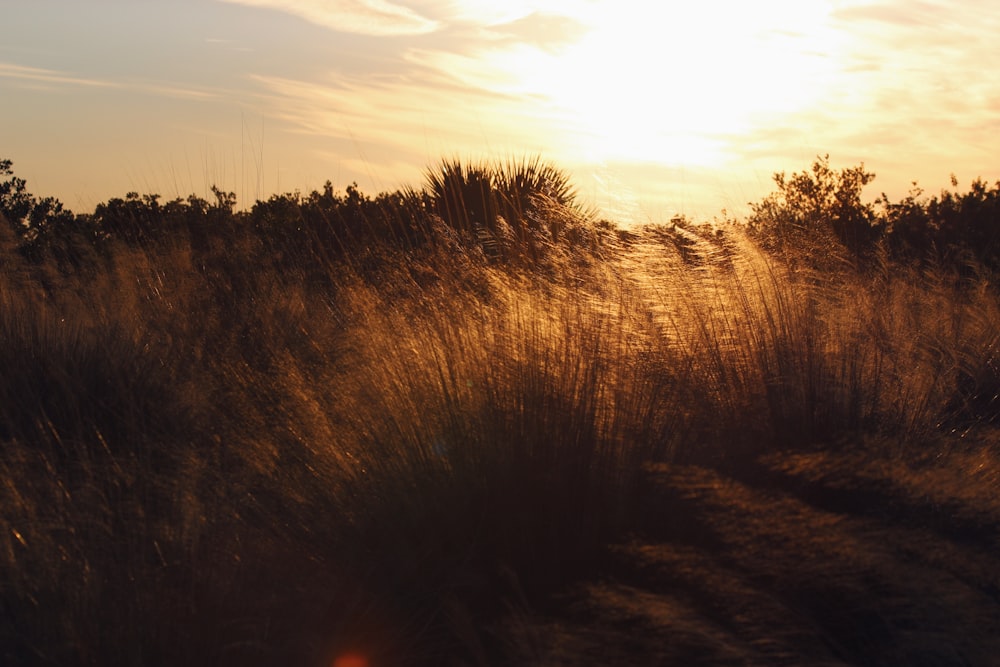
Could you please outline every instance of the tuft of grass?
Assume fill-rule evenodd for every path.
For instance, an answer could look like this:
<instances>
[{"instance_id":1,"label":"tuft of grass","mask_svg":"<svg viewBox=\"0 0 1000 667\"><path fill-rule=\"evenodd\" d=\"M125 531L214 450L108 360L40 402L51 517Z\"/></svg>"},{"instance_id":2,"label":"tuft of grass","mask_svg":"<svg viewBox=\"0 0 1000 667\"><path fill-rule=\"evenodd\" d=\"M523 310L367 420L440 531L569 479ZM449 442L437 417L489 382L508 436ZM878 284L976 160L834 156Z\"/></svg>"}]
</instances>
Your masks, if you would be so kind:
<instances>
[{"instance_id":1,"label":"tuft of grass","mask_svg":"<svg viewBox=\"0 0 1000 667\"><path fill-rule=\"evenodd\" d=\"M478 245L491 257L502 257L508 261L526 258L534 264L548 254L556 242L568 235L571 244L580 242L582 233L595 216L577 204L575 191L565 173L538 157L489 164L485 162L464 163L458 159L444 161L435 169L426 171L427 190L432 210L451 228L467 240Z\"/></svg>"}]
</instances>

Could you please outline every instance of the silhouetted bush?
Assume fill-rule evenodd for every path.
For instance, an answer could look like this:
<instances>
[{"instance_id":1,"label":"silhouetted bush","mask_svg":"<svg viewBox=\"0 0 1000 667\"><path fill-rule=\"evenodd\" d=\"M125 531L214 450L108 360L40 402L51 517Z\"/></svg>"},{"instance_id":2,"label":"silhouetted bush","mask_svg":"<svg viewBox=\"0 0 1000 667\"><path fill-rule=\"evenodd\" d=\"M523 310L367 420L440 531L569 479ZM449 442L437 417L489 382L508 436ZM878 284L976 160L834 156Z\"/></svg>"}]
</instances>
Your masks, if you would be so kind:
<instances>
[{"instance_id":1,"label":"silhouetted bush","mask_svg":"<svg viewBox=\"0 0 1000 667\"><path fill-rule=\"evenodd\" d=\"M77 216L67 209L56 199L49 197L39 199L27 192L26 181L13 175L11 160L0 160L0 177L6 177L0 184L0 222L5 222L14 233L19 253L38 265L49 260L60 272L78 271L91 266L96 261L95 246L98 240L98 233L89 216Z\"/></svg>"},{"instance_id":2,"label":"silhouetted bush","mask_svg":"<svg viewBox=\"0 0 1000 667\"><path fill-rule=\"evenodd\" d=\"M590 220L593 215L576 204L576 195L565 173L537 158L493 164L482 163L464 164L459 160L445 161L426 174L427 189L433 211L467 243L478 244L490 257L521 258L537 261L544 256L546 247L558 242L564 229L571 227L569 242L578 241L579 224L573 224L582 219Z\"/></svg>"},{"instance_id":3,"label":"silhouetted bush","mask_svg":"<svg viewBox=\"0 0 1000 667\"><path fill-rule=\"evenodd\" d=\"M910 193L900 202L891 202L884 193L878 202L884 214L888 243L894 258L907 262L929 263L958 269L965 273L973 266L985 267L992 271L1000 270L1000 180L991 187L977 178L966 193L943 191L937 196L922 198L923 191L915 184ZM953 177L951 186L958 187L958 181Z\"/></svg>"},{"instance_id":4,"label":"silhouetted bush","mask_svg":"<svg viewBox=\"0 0 1000 667\"><path fill-rule=\"evenodd\" d=\"M874 179L874 174L865 171L863 166L842 169L839 173L830 168L828 155L817 159L810 170L787 176L783 172L773 175L779 190L760 202L751 204L752 213L747 223L751 233L766 248L783 251L791 255L801 254L812 262L821 261L835 244L840 244L854 259L863 259L870 255L883 230L871 205L863 203L861 196L862 189Z\"/></svg>"}]
</instances>

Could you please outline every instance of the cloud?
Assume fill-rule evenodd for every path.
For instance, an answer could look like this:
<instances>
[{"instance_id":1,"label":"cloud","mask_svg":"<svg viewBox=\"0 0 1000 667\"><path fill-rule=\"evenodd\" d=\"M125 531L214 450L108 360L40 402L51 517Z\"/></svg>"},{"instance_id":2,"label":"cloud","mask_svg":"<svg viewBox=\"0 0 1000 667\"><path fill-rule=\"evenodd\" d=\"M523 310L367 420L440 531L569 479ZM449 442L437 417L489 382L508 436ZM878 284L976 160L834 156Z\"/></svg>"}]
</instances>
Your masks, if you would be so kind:
<instances>
[{"instance_id":1,"label":"cloud","mask_svg":"<svg viewBox=\"0 0 1000 667\"><path fill-rule=\"evenodd\" d=\"M142 81L113 81L82 77L56 70L0 62L0 80L5 79L11 80L24 86L38 90L52 91L58 88L75 87L126 90L130 92L177 99L206 100L219 97L219 91L202 89L188 86L180 86L169 83Z\"/></svg>"},{"instance_id":2,"label":"cloud","mask_svg":"<svg viewBox=\"0 0 1000 667\"><path fill-rule=\"evenodd\" d=\"M269 90L271 116L282 120L292 132L330 140L346 140L367 151L374 150L384 155L426 152L426 157L447 153L478 155L491 152L503 153L543 145L552 151L560 147L551 138L558 135L556 126L544 114L525 107L519 99L485 91L438 84L433 73L378 79L341 77L324 83L255 75L254 80ZM541 136L551 137L546 143L539 140Z\"/></svg>"},{"instance_id":3,"label":"cloud","mask_svg":"<svg viewBox=\"0 0 1000 667\"><path fill-rule=\"evenodd\" d=\"M93 87L119 87L115 83L76 76L71 74L49 69L18 65L9 63L0 63L0 78L16 80L46 87L57 85L67 85Z\"/></svg>"},{"instance_id":4,"label":"cloud","mask_svg":"<svg viewBox=\"0 0 1000 667\"><path fill-rule=\"evenodd\" d=\"M151 83L143 83L129 86L130 89L147 94L178 99L186 99L199 101L203 101L213 99L220 97L220 92L217 88L210 91L196 88L177 86L169 84Z\"/></svg>"},{"instance_id":5,"label":"cloud","mask_svg":"<svg viewBox=\"0 0 1000 667\"><path fill-rule=\"evenodd\" d=\"M860 4L838 8L832 12L831 16L835 19L851 23L864 22L874 22L899 27L928 27L939 26L947 22L948 16L955 9L939 5L920 1L908 0L904 3L894 2L881 2L870 4Z\"/></svg>"},{"instance_id":6,"label":"cloud","mask_svg":"<svg viewBox=\"0 0 1000 667\"><path fill-rule=\"evenodd\" d=\"M960 7L934 0L879 0L875 2L861 2L843 6L831 12L830 17L837 28L855 37L869 49L881 49L888 53L903 49L916 52L928 52L945 49L966 53L975 48L988 48L995 43L996 30L1000 27L1000 16L993 7L977 7L975 2L966 2Z\"/></svg>"},{"instance_id":7,"label":"cloud","mask_svg":"<svg viewBox=\"0 0 1000 667\"><path fill-rule=\"evenodd\" d=\"M439 27L437 23L404 6L384 0L218 0L224 2L262 8L268 8L297 16L317 25L338 31L374 36L409 35L423 34L435 31Z\"/></svg>"},{"instance_id":8,"label":"cloud","mask_svg":"<svg viewBox=\"0 0 1000 667\"><path fill-rule=\"evenodd\" d=\"M525 43L550 51L554 51L565 45L578 41L590 28L571 17L550 14L534 13L507 23L494 26L491 30L506 39L518 42Z\"/></svg>"},{"instance_id":9,"label":"cloud","mask_svg":"<svg viewBox=\"0 0 1000 667\"><path fill-rule=\"evenodd\" d=\"M591 0L507 0L500 2L493 0L451 0L453 1L439 3L445 6L441 9L451 20L485 26L496 26L512 23L535 14L539 15L572 17L578 19L588 16L595 5L600 4Z\"/></svg>"}]
</instances>

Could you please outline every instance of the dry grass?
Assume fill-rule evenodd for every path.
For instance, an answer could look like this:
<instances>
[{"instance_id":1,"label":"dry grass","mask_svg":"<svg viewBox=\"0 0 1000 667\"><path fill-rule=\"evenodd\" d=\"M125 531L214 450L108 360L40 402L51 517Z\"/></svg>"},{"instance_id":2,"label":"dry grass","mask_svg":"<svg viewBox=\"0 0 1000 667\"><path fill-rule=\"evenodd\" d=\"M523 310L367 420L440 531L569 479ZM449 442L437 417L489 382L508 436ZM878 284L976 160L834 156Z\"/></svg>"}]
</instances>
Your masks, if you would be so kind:
<instances>
[{"instance_id":1,"label":"dry grass","mask_svg":"<svg viewBox=\"0 0 1000 667\"><path fill-rule=\"evenodd\" d=\"M714 443L713 456L737 456L746 447L752 455L767 448L835 441L845 436L876 432L904 441L918 439L945 424L981 420L988 411L982 408L995 393L998 306L995 293L986 281L964 286L943 276L917 275L893 265L862 273L845 261L829 259L822 268L797 266L757 249L736 230L728 230L725 244L699 242L696 260L670 259L670 249L650 238L632 248L628 265L660 332L656 349L669 383L679 386L688 415L689 449Z\"/></svg>"},{"instance_id":2,"label":"dry grass","mask_svg":"<svg viewBox=\"0 0 1000 667\"><path fill-rule=\"evenodd\" d=\"M0 472L0 565L3 614L14 621L0 630L0 658L11 664L276 664L328 662L337 652L358 651L386 664L488 660L497 647L486 628L495 615L598 567L609 539L634 525L642 465L651 460L739 461L779 446L814 444L874 431L902 442L945 423L963 427L987 417L998 381L995 357L1000 316L995 296L986 284L956 290L948 281L882 271L863 275L841 261L819 269L796 267L758 250L734 230L725 243L700 241L687 257L649 232L618 245L594 231L589 244L548 248L542 272L504 269L480 251L449 243L410 255L373 247L365 260L331 266L322 283L275 270L252 238L202 253L183 243L146 249L119 248L95 276L48 280L47 290L11 258L0 275Z\"/></svg>"}]
</instances>

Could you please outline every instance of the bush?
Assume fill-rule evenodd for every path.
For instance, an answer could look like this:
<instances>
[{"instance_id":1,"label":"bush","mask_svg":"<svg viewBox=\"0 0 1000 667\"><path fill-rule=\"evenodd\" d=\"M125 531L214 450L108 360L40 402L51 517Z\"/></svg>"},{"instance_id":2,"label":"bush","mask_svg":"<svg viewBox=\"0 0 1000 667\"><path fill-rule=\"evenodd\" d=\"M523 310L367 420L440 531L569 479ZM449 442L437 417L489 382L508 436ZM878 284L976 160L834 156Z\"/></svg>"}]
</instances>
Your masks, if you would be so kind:
<instances>
[{"instance_id":1,"label":"bush","mask_svg":"<svg viewBox=\"0 0 1000 667\"><path fill-rule=\"evenodd\" d=\"M781 249L791 254L802 253L816 262L836 244L842 245L855 259L869 256L881 235L882 229L875 216L873 207L861 201L861 190L874 179L874 174L865 171L863 165L844 169L837 173L829 166L829 155L816 159L811 169L788 177L783 172L773 175L779 190L758 203L752 203L748 225L753 236L770 249Z\"/></svg>"}]
</instances>

